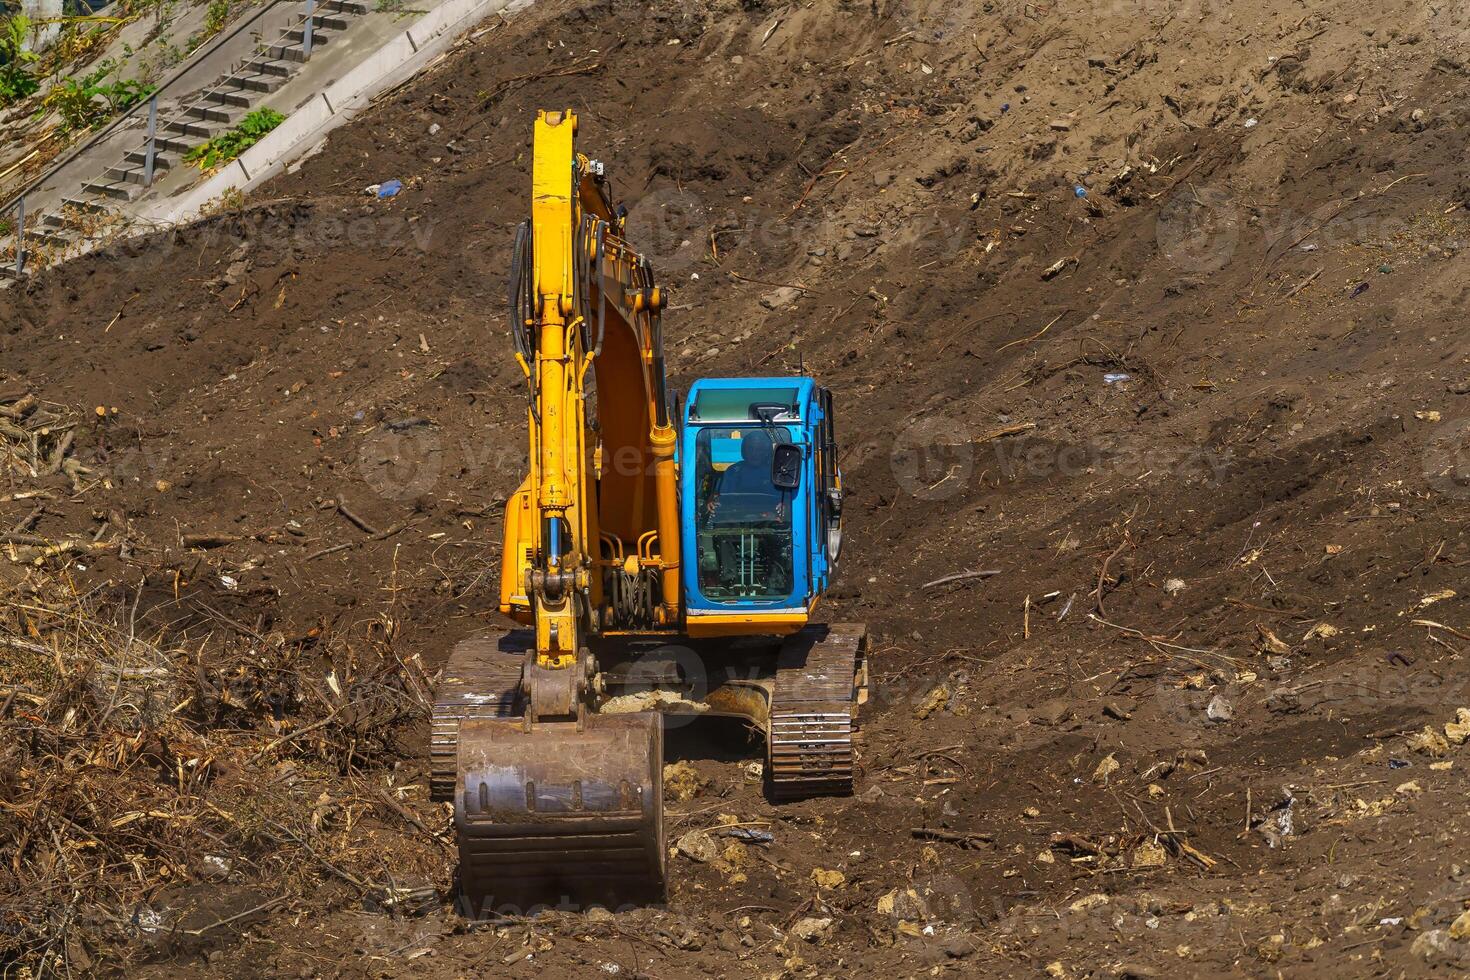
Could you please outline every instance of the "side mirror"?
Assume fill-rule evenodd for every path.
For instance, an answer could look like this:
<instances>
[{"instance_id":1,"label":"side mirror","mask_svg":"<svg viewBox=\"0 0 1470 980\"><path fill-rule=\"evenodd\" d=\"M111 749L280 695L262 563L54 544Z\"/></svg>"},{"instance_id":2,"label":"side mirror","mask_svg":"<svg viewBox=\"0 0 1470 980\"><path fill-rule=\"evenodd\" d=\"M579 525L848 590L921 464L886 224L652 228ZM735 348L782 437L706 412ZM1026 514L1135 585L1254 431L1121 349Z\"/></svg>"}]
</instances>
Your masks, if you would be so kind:
<instances>
[{"instance_id":1,"label":"side mirror","mask_svg":"<svg viewBox=\"0 0 1470 980\"><path fill-rule=\"evenodd\" d=\"M771 472L771 482L777 488L783 490L794 490L799 486L802 460L802 451L800 446L792 444L782 444L774 447Z\"/></svg>"}]
</instances>

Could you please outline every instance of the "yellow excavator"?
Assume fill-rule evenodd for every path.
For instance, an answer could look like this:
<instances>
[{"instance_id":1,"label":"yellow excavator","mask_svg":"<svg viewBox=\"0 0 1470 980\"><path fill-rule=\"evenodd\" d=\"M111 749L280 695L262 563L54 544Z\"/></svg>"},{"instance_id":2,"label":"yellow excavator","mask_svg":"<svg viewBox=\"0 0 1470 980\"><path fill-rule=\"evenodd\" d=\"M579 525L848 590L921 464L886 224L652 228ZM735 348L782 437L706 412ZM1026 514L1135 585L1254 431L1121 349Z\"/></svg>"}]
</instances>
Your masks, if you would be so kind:
<instances>
[{"instance_id":1,"label":"yellow excavator","mask_svg":"<svg viewBox=\"0 0 1470 980\"><path fill-rule=\"evenodd\" d=\"M666 890L662 810L663 726L666 714L743 718L766 737L766 790L774 800L852 793L857 710L867 693L866 629L856 624L816 625L811 612L833 576L842 541L842 490L831 393L809 376L698 380L681 400L667 390L661 319L666 300L648 259L627 242L627 209L615 203L603 164L576 152L577 117L569 110L538 112L534 130L531 216L516 232L509 286L509 332L528 390L529 473L505 506L499 609L519 627L476 635L455 647L438 682L430 746L432 796L454 804L463 908L474 916L543 898L614 903L660 901Z\"/></svg>"}]
</instances>

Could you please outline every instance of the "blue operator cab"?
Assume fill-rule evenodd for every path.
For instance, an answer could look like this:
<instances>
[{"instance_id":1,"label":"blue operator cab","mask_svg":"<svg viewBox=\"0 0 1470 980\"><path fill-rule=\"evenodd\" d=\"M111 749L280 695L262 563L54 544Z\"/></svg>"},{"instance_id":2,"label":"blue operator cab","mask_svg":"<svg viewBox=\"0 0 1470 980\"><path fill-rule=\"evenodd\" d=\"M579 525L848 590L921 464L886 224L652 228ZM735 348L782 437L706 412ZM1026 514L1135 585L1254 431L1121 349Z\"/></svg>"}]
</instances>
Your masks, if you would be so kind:
<instances>
[{"instance_id":1,"label":"blue operator cab","mask_svg":"<svg viewBox=\"0 0 1470 980\"><path fill-rule=\"evenodd\" d=\"M682 566L686 631L692 636L792 633L806 625L818 597L826 590L840 550L842 494L830 392L808 377L702 379L693 384L684 409L678 450L683 551Z\"/></svg>"}]
</instances>

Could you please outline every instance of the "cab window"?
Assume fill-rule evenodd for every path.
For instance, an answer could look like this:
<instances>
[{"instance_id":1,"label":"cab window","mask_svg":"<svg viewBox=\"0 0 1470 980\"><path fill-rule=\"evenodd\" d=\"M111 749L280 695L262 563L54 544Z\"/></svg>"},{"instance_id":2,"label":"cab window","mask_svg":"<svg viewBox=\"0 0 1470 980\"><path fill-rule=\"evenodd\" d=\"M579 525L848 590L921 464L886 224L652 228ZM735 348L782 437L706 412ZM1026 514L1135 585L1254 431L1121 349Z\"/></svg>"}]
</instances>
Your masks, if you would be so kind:
<instances>
[{"instance_id":1,"label":"cab window","mask_svg":"<svg viewBox=\"0 0 1470 980\"><path fill-rule=\"evenodd\" d=\"M771 479L771 462L776 443L790 437L780 426L704 428L696 439L697 560L700 592L711 601L782 600L790 595L794 585L792 493L775 487Z\"/></svg>"}]
</instances>

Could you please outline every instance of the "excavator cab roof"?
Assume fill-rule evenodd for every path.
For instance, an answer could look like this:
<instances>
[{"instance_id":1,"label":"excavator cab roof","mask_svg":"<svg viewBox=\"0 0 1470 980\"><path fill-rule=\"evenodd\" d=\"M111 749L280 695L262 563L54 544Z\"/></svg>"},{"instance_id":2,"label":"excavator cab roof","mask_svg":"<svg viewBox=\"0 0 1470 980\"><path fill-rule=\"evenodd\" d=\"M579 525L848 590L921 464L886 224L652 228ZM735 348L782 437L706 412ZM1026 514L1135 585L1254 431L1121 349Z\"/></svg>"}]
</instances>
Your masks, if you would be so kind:
<instances>
[{"instance_id":1,"label":"excavator cab roof","mask_svg":"<svg viewBox=\"0 0 1470 980\"><path fill-rule=\"evenodd\" d=\"M777 378L702 379L694 383L689 393L686 423L798 422L805 416L804 408L810 401L815 385L811 378L802 377L794 378Z\"/></svg>"}]
</instances>

